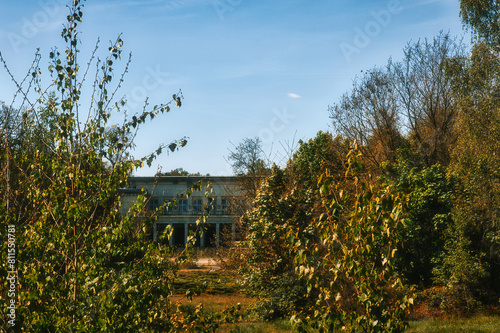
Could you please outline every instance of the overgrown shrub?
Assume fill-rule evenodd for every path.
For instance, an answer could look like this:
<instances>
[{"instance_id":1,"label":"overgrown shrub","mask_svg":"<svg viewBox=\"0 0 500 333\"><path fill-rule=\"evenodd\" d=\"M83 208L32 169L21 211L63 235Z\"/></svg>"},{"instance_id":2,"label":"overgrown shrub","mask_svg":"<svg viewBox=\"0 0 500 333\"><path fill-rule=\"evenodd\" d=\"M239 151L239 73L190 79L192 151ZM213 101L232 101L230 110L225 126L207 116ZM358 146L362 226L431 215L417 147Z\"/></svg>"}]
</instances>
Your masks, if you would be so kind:
<instances>
[{"instance_id":1,"label":"overgrown shrub","mask_svg":"<svg viewBox=\"0 0 500 333\"><path fill-rule=\"evenodd\" d=\"M319 132L317 137L302 145L285 170L274 168L273 173L264 183L254 203L255 208L244 216L249 226L247 265L242 268L247 284L254 293L262 299L261 308L266 316L292 316L300 331L311 326L326 332L343 327L351 331L401 331L405 328L404 317L409 310L412 301L406 294L395 268L397 247L403 235L402 210L404 199L392 194L388 188L378 188L376 180L371 184L362 163L362 157L356 147L342 156L346 142Z\"/></svg>"},{"instance_id":2,"label":"overgrown shrub","mask_svg":"<svg viewBox=\"0 0 500 333\"><path fill-rule=\"evenodd\" d=\"M384 177L384 182L393 187L396 192L408 198L407 203L404 207L405 219L405 227L404 236L399 245L398 252L398 269L404 277L408 283L424 287L430 287L433 282L433 270L440 265L440 261L445 245L448 229L452 224L452 208L457 188L456 179L448 174L446 169L438 164L428 167L423 165L413 166L410 159L401 154L397 163L384 165L384 170L388 176Z\"/></svg>"},{"instance_id":3,"label":"overgrown shrub","mask_svg":"<svg viewBox=\"0 0 500 333\"><path fill-rule=\"evenodd\" d=\"M213 331L212 318L199 311L185 313L168 299L177 265L168 259L171 250L160 242L151 242L149 235L154 216L146 213L147 199L143 192L125 217L120 215L120 188L124 187L131 172L145 163L151 164L154 158L167 148L173 151L186 143L184 138L159 147L153 154L134 160L128 153L133 146L133 139L143 123L169 111L172 105L180 106L182 95L175 95L165 103L150 108L146 102L143 111L124 120L123 124L110 126L111 113L123 110L126 101L114 99L123 77L113 86L115 64L121 57L123 41L120 37L109 46L109 54L103 59L96 58L97 46L86 68L78 62L80 43L78 28L83 16L83 5L77 0L72 2L62 36L67 46L63 53L55 49L50 53L49 71L53 81L43 87L38 53L25 80L16 80L22 100L17 110L14 104L2 107L2 129L0 133L0 196L0 233L5 236L8 227L15 235L15 268L8 267L5 260L0 265L1 277L15 276L15 295L7 297L8 286L6 278L1 280L0 309L0 327L29 332L164 332L184 330L195 331ZM88 101L83 100L87 75L97 63L97 69ZM16 304L15 320L8 322L7 309L11 299ZM7 241L2 237L0 251L7 254Z\"/></svg>"}]
</instances>

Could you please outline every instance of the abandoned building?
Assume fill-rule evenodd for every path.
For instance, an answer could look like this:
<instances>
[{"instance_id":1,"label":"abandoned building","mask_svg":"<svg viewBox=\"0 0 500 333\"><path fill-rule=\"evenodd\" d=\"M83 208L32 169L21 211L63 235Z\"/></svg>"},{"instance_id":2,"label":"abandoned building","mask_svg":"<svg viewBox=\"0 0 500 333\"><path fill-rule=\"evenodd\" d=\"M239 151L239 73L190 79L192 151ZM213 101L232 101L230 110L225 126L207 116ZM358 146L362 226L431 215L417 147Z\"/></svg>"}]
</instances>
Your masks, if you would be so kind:
<instances>
[{"instance_id":1,"label":"abandoned building","mask_svg":"<svg viewBox=\"0 0 500 333\"><path fill-rule=\"evenodd\" d=\"M223 240L234 235L237 216L233 207L241 195L237 177L225 176L161 176L159 177L129 177L128 187L121 190L122 214L126 213L143 189L147 198L147 208L151 211L158 211L158 217L153 226L153 241L165 230L167 225L171 225L173 232L168 241L170 246L185 246L189 234L196 229L196 222L202 214L207 214L208 207L208 217L206 227L201 236L197 237L195 247L217 247L223 245ZM205 197L207 183L211 193ZM198 190L193 190L200 181L202 186ZM189 196L185 195L192 190Z\"/></svg>"}]
</instances>

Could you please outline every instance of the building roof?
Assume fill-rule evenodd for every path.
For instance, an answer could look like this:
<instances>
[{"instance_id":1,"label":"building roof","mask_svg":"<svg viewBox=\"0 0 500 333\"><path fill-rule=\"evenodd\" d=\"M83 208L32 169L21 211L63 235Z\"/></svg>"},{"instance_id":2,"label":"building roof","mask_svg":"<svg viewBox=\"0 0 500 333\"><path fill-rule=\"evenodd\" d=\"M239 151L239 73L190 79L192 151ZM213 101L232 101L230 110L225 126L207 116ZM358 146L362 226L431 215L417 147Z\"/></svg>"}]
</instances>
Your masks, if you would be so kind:
<instances>
[{"instance_id":1,"label":"building roof","mask_svg":"<svg viewBox=\"0 0 500 333\"><path fill-rule=\"evenodd\" d=\"M130 182L143 182L147 183L154 182L169 182L190 181L194 182L203 181L210 181L214 182L219 181L237 181L239 178L235 176L150 176L148 177L129 177L128 180Z\"/></svg>"}]
</instances>

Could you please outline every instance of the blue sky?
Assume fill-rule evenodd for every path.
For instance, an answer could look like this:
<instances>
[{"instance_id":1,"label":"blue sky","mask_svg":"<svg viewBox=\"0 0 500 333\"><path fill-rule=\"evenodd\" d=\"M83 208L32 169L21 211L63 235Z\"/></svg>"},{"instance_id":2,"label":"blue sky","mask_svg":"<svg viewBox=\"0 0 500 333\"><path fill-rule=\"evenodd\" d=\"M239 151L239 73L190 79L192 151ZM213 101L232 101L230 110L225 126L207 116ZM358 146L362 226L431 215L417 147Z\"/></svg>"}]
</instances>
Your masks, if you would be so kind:
<instances>
[{"instance_id":1,"label":"blue sky","mask_svg":"<svg viewBox=\"0 0 500 333\"><path fill-rule=\"evenodd\" d=\"M127 106L129 116L141 110L143 101L147 95L152 105L161 103L182 88L184 99L182 107L144 126L136 141L135 156L141 156L156 149L158 145L185 136L189 137L187 146L176 152L160 157L151 167L138 170L135 175L153 175L159 166L165 171L180 167L191 172L216 175L231 175L231 168L225 159L229 148L246 138L260 137L264 144L264 150L272 160L282 164L286 161L287 147L294 146L297 141L312 138L319 130L332 131L327 109L351 88L353 79L363 70L385 65L390 57L400 59L406 43L423 38L431 38L441 31L449 31L452 36L462 36L464 32L459 17L459 0L297 0L262 1L256 0L89 0L84 3L84 22L80 26L82 45L81 59L86 60L98 37L101 41L100 56L105 58L109 40L114 40L121 32L126 54L132 51L132 62L119 95L126 95L129 102ZM17 77L22 76L31 64L35 50L39 47L42 54L42 70L48 67L48 55L53 45L60 45L59 33L67 13L64 0L4 1L0 15L0 51ZM3 69L0 73L0 100L10 102L16 89Z\"/></svg>"}]
</instances>

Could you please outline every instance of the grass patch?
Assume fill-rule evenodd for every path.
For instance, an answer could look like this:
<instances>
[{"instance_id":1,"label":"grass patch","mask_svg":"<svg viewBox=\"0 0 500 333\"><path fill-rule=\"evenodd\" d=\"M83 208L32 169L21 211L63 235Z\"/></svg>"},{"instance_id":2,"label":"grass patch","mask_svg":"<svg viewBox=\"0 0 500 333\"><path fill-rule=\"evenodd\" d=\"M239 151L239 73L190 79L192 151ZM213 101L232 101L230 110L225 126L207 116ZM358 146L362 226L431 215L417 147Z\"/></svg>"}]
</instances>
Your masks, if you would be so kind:
<instances>
[{"instance_id":1,"label":"grass patch","mask_svg":"<svg viewBox=\"0 0 500 333\"><path fill-rule=\"evenodd\" d=\"M235 280L233 275L219 270L215 271L211 270L194 269L196 270L183 270L179 271L177 277L173 283L173 288L174 294L184 294L189 290L197 295L202 293L211 295L232 294L239 293L240 289Z\"/></svg>"},{"instance_id":2,"label":"grass patch","mask_svg":"<svg viewBox=\"0 0 500 333\"><path fill-rule=\"evenodd\" d=\"M500 316L485 316L479 315L471 318L443 319L435 319L414 321L410 322L410 327L407 332L452 333L459 332L484 333L496 333L500 332Z\"/></svg>"},{"instance_id":3,"label":"grass patch","mask_svg":"<svg viewBox=\"0 0 500 333\"><path fill-rule=\"evenodd\" d=\"M279 320L272 322L259 322L231 324L224 324L219 328L218 332L223 333L265 333L269 332L274 333L279 333L292 332L292 326L289 320Z\"/></svg>"},{"instance_id":4,"label":"grass patch","mask_svg":"<svg viewBox=\"0 0 500 333\"><path fill-rule=\"evenodd\" d=\"M189 304L196 305L201 302L207 311L216 312L221 312L232 306L236 306L238 303L241 304L244 309L249 309L257 299L245 296L247 295L237 294L233 295L205 295L193 296L191 300L183 295L174 295L169 297L172 302L178 302L182 304Z\"/></svg>"}]
</instances>

